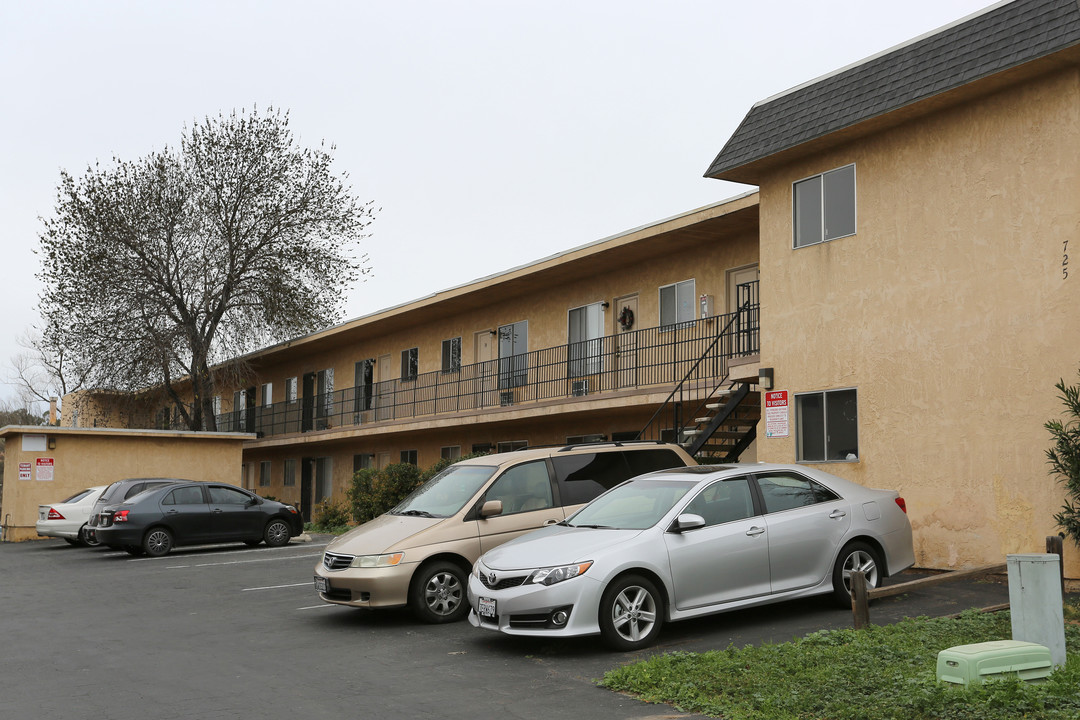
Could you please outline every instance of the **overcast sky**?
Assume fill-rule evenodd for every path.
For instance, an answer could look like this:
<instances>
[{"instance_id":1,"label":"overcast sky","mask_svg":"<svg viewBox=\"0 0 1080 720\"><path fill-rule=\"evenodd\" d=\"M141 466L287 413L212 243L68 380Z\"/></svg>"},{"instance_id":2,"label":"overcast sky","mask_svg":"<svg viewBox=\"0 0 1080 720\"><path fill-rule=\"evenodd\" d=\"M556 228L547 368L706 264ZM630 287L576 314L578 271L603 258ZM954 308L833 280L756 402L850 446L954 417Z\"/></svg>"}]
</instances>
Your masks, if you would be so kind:
<instances>
[{"instance_id":1,"label":"overcast sky","mask_svg":"<svg viewBox=\"0 0 1080 720\"><path fill-rule=\"evenodd\" d=\"M701 176L753 103L991 6L986 0L947 0L774 2L589 0L496 1L228 1L0 0L0 241L3 250L0 325L0 377L6 379L18 336L36 322L39 218L52 214L60 169L79 175L91 162L130 159L178 142L183 127L196 119L258 104L290 110L292 128L304 144L335 143L337 170L348 172L356 195L381 207L367 243L373 274L349 296L347 317L360 316L733 196L748 189ZM0 400L15 398L13 388L0 384Z\"/></svg>"}]
</instances>

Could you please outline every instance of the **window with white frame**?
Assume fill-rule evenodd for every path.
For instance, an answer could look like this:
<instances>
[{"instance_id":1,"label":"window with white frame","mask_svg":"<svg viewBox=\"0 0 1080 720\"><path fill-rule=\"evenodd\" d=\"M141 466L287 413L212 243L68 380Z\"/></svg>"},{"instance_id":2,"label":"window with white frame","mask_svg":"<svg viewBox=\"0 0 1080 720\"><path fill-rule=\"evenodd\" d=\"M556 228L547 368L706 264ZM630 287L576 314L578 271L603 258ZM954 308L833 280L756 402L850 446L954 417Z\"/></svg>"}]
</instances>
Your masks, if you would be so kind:
<instances>
[{"instance_id":1,"label":"window with white frame","mask_svg":"<svg viewBox=\"0 0 1080 720\"><path fill-rule=\"evenodd\" d=\"M519 387L526 384L528 379L528 321L520 321L511 324L500 326L497 332L498 337L499 369L499 388L503 389Z\"/></svg>"},{"instance_id":2,"label":"window with white frame","mask_svg":"<svg viewBox=\"0 0 1080 720\"><path fill-rule=\"evenodd\" d=\"M461 336L448 339L442 341L441 358L441 369L443 373L449 373L458 371L461 367Z\"/></svg>"},{"instance_id":3,"label":"window with white frame","mask_svg":"<svg viewBox=\"0 0 1080 720\"><path fill-rule=\"evenodd\" d=\"M856 187L855 164L846 166L795 182L793 186L793 247L798 248L856 234Z\"/></svg>"},{"instance_id":4,"label":"window with white frame","mask_svg":"<svg viewBox=\"0 0 1080 720\"><path fill-rule=\"evenodd\" d=\"M445 446L441 448L441 459L454 460L461 458L461 448L459 444L458 446Z\"/></svg>"},{"instance_id":5,"label":"window with white frame","mask_svg":"<svg viewBox=\"0 0 1080 720\"><path fill-rule=\"evenodd\" d=\"M696 286L694 278L659 288L660 324L662 328L674 326L681 323L689 322L695 320L696 302Z\"/></svg>"},{"instance_id":6,"label":"window with white frame","mask_svg":"<svg viewBox=\"0 0 1080 720\"><path fill-rule=\"evenodd\" d=\"M269 487L271 483L271 461L260 461L259 487Z\"/></svg>"},{"instance_id":7,"label":"window with white frame","mask_svg":"<svg viewBox=\"0 0 1080 720\"><path fill-rule=\"evenodd\" d=\"M571 378L597 374L601 371L602 360L603 306L600 302L569 310L568 318L569 366Z\"/></svg>"},{"instance_id":8,"label":"window with white frame","mask_svg":"<svg viewBox=\"0 0 1080 720\"><path fill-rule=\"evenodd\" d=\"M213 395L212 398L212 411L215 416L221 415L221 410L222 400L220 395Z\"/></svg>"},{"instance_id":9,"label":"window with white frame","mask_svg":"<svg viewBox=\"0 0 1080 720\"><path fill-rule=\"evenodd\" d=\"M410 464L416 467L417 463L417 450L413 449L414 450L402 450L400 453L400 462L404 464Z\"/></svg>"},{"instance_id":10,"label":"window with white frame","mask_svg":"<svg viewBox=\"0 0 1080 720\"><path fill-rule=\"evenodd\" d=\"M285 400L290 403L294 403L297 402L298 396L298 377L292 377L287 379L286 378L285 389Z\"/></svg>"},{"instance_id":11,"label":"window with white frame","mask_svg":"<svg viewBox=\"0 0 1080 720\"><path fill-rule=\"evenodd\" d=\"M296 485L296 458L288 458L284 460L283 479L283 487L291 487Z\"/></svg>"},{"instance_id":12,"label":"window with white frame","mask_svg":"<svg viewBox=\"0 0 1080 720\"><path fill-rule=\"evenodd\" d=\"M797 451L797 460L801 462L821 462L854 461L859 460L858 433L858 414L857 393L854 388L828 391L796 394L795 398Z\"/></svg>"},{"instance_id":13,"label":"window with white frame","mask_svg":"<svg viewBox=\"0 0 1080 720\"><path fill-rule=\"evenodd\" d=\"M524 440L519 440L517 441L505 441L497 443L497 453L510 452L528 448L528 441Z\"/></svg>"},{"instance_id":14,"label":"window with white frame","mask_svg":"<svg viewBox=\"0 0 1080 720\"><path fill-rule=\"evenodd\" d=\"M273 402L273 387L272 383L265 383L261 385L262 403L263 407L270 406Z\"/></svg>"},{"instance_id":15,"label":"window with white frame","mask_svg":"<svg viewBox=\"0 0 1080 720\"><path fill-rule=\"evenodd\" d=\"M418 348L413 348L401 351L401 380L405 381L417 379L418 371Z\"/></svg>"}]
</instances>

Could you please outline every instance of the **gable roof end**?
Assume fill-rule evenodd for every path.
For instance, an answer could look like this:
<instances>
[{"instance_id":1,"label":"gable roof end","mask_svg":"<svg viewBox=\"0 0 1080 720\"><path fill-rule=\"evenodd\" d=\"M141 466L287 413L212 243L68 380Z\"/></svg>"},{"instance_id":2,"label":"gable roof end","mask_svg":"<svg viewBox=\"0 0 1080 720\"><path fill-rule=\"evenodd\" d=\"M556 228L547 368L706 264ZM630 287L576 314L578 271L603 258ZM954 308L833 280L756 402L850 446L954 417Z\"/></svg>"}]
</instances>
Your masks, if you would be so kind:
<instances>
[{"instance_id":1,"label":"gable roof end","mask_svg":"<svg viewBox=\"0 0 1080 720\"><path fill-rule=\"evenodd\" d=\"M982 78L1080 44L1080 0L1017 0L994 6L971 17L832 74L755 104L706 172L705 177L718 178L735 169L806 142Z\"/></svg>"}]
</instances>

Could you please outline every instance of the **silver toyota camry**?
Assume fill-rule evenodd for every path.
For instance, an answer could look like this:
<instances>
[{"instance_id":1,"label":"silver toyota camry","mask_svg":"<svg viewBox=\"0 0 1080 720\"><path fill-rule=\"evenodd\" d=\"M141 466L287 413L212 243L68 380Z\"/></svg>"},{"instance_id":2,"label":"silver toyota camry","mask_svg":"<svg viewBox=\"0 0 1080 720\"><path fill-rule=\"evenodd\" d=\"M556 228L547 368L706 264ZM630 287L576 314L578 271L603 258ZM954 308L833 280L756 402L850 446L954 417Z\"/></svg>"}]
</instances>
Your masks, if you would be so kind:
<instances>
[{"instance_id":1,"label":"silver toyota camry","mask_svg":"<svg viewBox=\"0 0 1080 720\"><path fill-rule=\"evenodd\" d=\"M477 561L469 579L470 624L515 635L568 636L600 634L609 648L626 651L653 643L664 622L830 592L843 606L849 606L850 573L861 569L871 587L914 564L912 533L904 501L897 492L866 488L808 466L755 464L687 467L640 476L611 489L563 521L490 550Z\"/></svg>"}]
</instances>

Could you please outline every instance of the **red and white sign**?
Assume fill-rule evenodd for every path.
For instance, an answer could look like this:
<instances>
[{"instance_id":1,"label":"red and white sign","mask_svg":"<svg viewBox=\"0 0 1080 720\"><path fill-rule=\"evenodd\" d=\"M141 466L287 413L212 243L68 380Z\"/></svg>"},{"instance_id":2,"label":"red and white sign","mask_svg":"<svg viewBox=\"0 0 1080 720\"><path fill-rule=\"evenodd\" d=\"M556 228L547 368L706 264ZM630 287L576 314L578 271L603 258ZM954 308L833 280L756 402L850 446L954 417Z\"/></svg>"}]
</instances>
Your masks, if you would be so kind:
<instances>
[{"instance_id":1,"label":"red and white sign","mask_svg":"<svg viewBox=\"0 0 1080 720\"><path fill-rule=\"evenodd\" d=\"M32 477L32 464L29 462L19 462L19 480L31 481Z\"/></svg>"},{"instance_id":2,"label":"red and white sign","mask_svg":"<svg viewBox=\"0 0 1080 720\"><path fill-rule=\"evenodd\" d=\"M54 477L54 458L38 458L36 461L36 477L37 481L53 481Z\"/></svg>"},{"instance_id":3,"label":"red and white sign","mask_svg":"<svg viewBox=\"0 0 1080 720\"><path fill-rule=\"evenodd\" d=\"M765 393L766 437L789 437L789 410L788 391L771 391Z\"/></svg>"}]
</instances>

